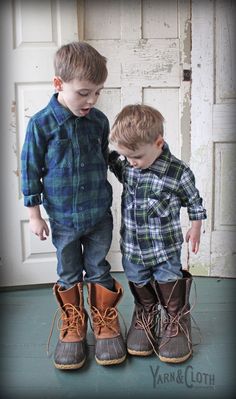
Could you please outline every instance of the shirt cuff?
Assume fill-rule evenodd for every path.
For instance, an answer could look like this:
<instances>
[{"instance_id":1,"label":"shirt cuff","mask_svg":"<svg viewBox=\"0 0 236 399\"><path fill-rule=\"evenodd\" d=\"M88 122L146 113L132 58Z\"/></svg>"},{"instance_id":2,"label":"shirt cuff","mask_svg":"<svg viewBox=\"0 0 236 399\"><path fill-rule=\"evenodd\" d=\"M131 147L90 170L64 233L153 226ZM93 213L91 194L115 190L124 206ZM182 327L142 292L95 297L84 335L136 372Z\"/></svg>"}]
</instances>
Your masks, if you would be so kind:
<instances>
[{"instance_id":1,"label":"shirt cuff","mask_svg":"<svg viewBox=\"0 0 236 399\"><path fill-rule=\"evenodd\" d=\"M192 212L189 212L189 219L190 221L199 220L203 220L207 218L207 215L205 210L201 211L195 212L190 211Z\"/></svg>"},{"instance_id":2,"label":"shirt cuff","mask_svg":"<svg viewBox=\"0 0 236 399\"><path fill-rule=\"evenodd\" d=\"M29 207L36 206L42 204L41 196L40 194L36 194L34 195L24 196L24 206Z\"/></svg>"}]
</instances>

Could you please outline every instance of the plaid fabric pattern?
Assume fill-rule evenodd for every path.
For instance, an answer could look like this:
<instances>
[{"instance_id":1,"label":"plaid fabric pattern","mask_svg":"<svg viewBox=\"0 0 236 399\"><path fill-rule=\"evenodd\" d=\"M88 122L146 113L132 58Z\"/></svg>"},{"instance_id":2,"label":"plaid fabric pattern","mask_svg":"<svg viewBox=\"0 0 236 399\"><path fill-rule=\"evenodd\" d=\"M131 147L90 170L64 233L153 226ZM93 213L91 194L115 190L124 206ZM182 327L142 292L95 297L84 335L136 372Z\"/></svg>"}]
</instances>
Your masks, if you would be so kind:
<instances>
[{"instance_id":1,"label":"plaid fabric pattern","mask_svg":"<svg viewBox=\"0 0 236 399\"><path fill-rule=\"evenodd\" d=\"M195 179L193 174L189 167L183 162L172 155L166 142L161 156L153 163L149 169L142 170L131 167L126 159L122 159L114 150L109 157L109 165L110 169L117 177L123 185L122 201L121 205L122 209L121 234L121 248L123 255L129 259L132 263L141 264L148 266L153 266L166 260L173 255L176 251L180 249L183 242L183 236L180 221L180 211L181 207L187 207L188 214L190 220L200 220L206 218L206 211L202 205L202 199L195 185Z\"/></svg>"},{"instance_id":2,"label":"plaid fabric pattern","mask_svg":"<svg viewBox=\"0 0 236 399\"><path fill-rule=\"evenodd\" d=\"M60 223L74 227L78 230L83 230L93 225L102 218L106 211L110 208L112 201L112 189L107 179L107 164L108 144L109 122L105 115L97 109L92 109L86 117L77 117L57 102L57 94L54 94L47 106L32 117L29 121L21 156L22 188L25 206L33 206L43 204L50 218Z\"/></svg>"}]
</instances>

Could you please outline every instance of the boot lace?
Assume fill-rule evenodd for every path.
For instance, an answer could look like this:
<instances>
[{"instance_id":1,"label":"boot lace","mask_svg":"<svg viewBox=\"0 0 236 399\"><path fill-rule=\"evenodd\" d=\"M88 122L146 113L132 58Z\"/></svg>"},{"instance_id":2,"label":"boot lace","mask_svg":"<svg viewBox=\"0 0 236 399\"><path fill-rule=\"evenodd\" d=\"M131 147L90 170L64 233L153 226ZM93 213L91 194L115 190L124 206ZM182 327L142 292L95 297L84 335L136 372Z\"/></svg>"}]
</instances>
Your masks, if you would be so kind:
<instances>
[{"instance_id":1,"label":"boot lace","mask_svg":"<svg viewBox=\"0 0 236 399\"><path fill-rule=\"evenodd\" d=\"M155 304L152 308L147 311L146 308L144 311L143 307L137 309L136 312L136 317L135 326L138 328L151 330L152 329L156 326L156 315L158 314L158 310L156 305Z\"/></svg>"},{"instance_id":2,"label":"boot lace","mask_svg":"<svg viewBox=\"0 0 236 399\"><path fill-rule=\"evenodd\" d=\"M156 348L156 340L154 335L157 327L157 317L159 313L159 311L157 305L155 305L147 311L142 308L138 308L136 312L136 319L135 326L136 328L140 328L144 330L147 337L156 355L158 356L158 354ZM152 331L154 331L154 334L153 333Z\"/></svg>"},{"instance_id":3,"label":"boot lace","mask_svg":"<svg viewBox=\"0 0 236 399\"><path fill-rule=\"evenodd\" d=\"M69 303L64 304L64 305L57 309L54 315L52 323L47 344L47 354L49 357L49 349L50 343L54 328L57 316L58 318L57 321L57 330L63 333L64 337L68 331L72 332L76 332L80 338L82 338L81 334L80 327L84 325L85 321L86 313L84 312L86 311L82 312L77 307ZM61 314L59 318L58 314L61 310Z\"/></svg>"},{"instance_id":4,"label":"boot lace","mask_svg":"<svg viewBox=\"0 0 236 399\"><path fill-rule=\"evenodd\" d=\"M95 306L91 306L90 311L91 309L91 315L93 320L94 328L95 326L98 330L98 334L100 334L102 328L106 327L116 333L116 329L112 325L114 321L118 316L118 312L114 307L110 308L106 308L104 312L100 312ZM91 327L93 330L92 326Z\"/></svg>"},{"instance_id":5,"label":"boot lace","mask_svg":"<svg viewBox=\"0 0 236 399\"><path fill-rule=\"evenodd\" d=\"M170 338L174 337L178 335L180 330L184 335L187 338L189 349L191 349L192 343L191 337L190 336L190 332L188 328L184 326L183 319L189 315L190 317L190 310L184 311L185 312L180 311L179 313L174 316L167 312L167 308L163 307L161 313L161 325L164 331L168 330L173 331L177 331L168 338ZM166 343L167 342L163 342L163 343L159 345L159 348L163 347Z\"/></svg>"}]
</instances>

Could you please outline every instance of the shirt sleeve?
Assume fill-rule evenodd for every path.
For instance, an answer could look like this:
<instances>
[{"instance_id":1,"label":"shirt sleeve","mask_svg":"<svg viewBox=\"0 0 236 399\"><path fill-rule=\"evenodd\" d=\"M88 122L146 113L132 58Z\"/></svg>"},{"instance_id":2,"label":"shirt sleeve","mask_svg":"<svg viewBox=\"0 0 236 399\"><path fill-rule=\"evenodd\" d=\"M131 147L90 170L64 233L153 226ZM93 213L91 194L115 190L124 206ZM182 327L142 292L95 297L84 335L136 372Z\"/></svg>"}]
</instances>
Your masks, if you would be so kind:
<instances>
[{"instance_id":1,"label":"shirt sleeve","mask_svg":"<svg viewBox=\"0 0 236 399\"><path fill-rule=\"evenodd\" d=\"M44 136L37 125L35 121L30 120L27 127L25 139L22 150L21 155L21 180L22 190L24 197L24 205L28 207L39 205L42 203L42 194L43 188L42 179L44 168L44 157L46 146L46 141Z\"/></svg>"},{"instance_id":2,"label":"shirt sleeve","mask_svg":"<svg viewBox=\"0 0 236 399\"><path fill-rule=\"evenodd\" d=\"M203 202L198 190L195 185L195 178L193 172L188 168L186 168L183 173L181 179L180 183L179 190L181 201L181 205L187 208L189 220L193 221L194 220L202 220L207 218L206 211L203 206Z\"/></svg>"}]
</instances>

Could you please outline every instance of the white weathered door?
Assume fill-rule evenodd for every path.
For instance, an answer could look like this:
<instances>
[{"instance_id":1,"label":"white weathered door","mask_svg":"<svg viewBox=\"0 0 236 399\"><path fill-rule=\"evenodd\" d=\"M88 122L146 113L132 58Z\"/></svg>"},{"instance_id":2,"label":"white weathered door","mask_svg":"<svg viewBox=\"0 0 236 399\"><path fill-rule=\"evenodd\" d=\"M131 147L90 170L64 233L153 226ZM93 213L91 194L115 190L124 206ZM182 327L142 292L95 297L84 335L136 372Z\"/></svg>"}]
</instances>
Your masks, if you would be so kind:
<instances>
[{"instance_id":1,"label":"white weathered door","mask_svg":"<svg viewBox=\"0 0 236 399\"><path fill-rule=\"evenodd\" d=\"M236 79L235 71L236 59L236 28L235 19L236 5L233 1L218 0L201 2L194 0L192 13L193 25L193 74L192 97L192 146L191 150L192 156L191 162L194 168L204 196L208 210L208 219L205 226L206 233L202 242L201 253L198 258L201 266L201 274L226 277L236 277L236 244L236 215L235 211L236 197Z\"/></svg>"},{"instance_id":2,"label":"white weathered door","mask_svg":"<svg viewBox=\"0 0 236 399\"><path fill-rule=\"evenodd\" d=\"M214 157L214 194L213 223L211 258L211 275L217 276L236 277L236 187L236 77L235 73L236 57L236 26L235 22L236 4L232 1L216 0L216 26L215 39L216 47L215 70L215 80L216 84L215 91L215 98L213 108L213 135Z\"/></svg>"},{"instance_id":3,"label":"white weathered door","mask_svg":"<svg viewBox=\"0 0 236 399\"><path fill-rule=\"evenodd\" d=\"M99 100L98 106L107 114L112 125L115 116L125 104L143 102L159 109L167 120L165 134L171 149L175 154L188 162L190 158L190 90L189 71L191 67L190 40L190 2L185 0L127 0L98 0L84 0L79 2L79 37L92 45L108 58L109 77L106 83L106 87ZM120 206L121 187L110 173L110 180L114 188L113 212L115 225L112 246L109 257L113 270L122 270L119 246ZM186 216L183 212L183 225L186 230ZM186 73L184 82L184 70Z\"/></svg>"},{"instance_id":4,"label":"white weathered door","mask_svg":"<svg viewBox=\"0 0 236 399\"><path fill-rule=\"evenodd\" d=\"M1 268L1 285L37 284L56 281L56 264L55 251L49 240L42 242L29 232L27 211L24 207L20 187L19 157L25 133L26 124L30 116L47 103L52 93L51 79L53 74L52 58L57 46L64 42L77 39L77 25L80 40L86 40L108 58L109 75L105 89L100 98L98 106L108 115L111 125L115 116L125 104L143 102L157 107L163 114L166 119L166 138L173 152L188 162L190 158L190 82L187 75L190 68L190 1L186 0L85 0L77 2L78 14L75 1L49 1L35 2L28 0L17 1L5 5L1 26L4 43L4 69L1 77L2 91L5 96L2 110L4 117L1 121L1 188L2 203L1 228L2 261ZM121 187L114 178L110 175L114 190L114 237L109 257L113 270L121 270L121 258L119 248L120 202ZM183 77L183 70L187 71L185 81ZM183 215L184 227L188 224Z\"/></svg>"},{"instance_id":5,"label":"white weathered door","mask_svg":"<svg viewBox=\"0 0 236 399\"><path fill-rule=\"evenodd\" d=\"M78 39L77 22L77 5L75 0L44 1L16 0L1 3L1 122L1 222L1 263L0 267L1 277L1 285L12 285L42 283L56 280L56 266L55 251L49 239L41 243L29 230L27 209L23 205L20 183L20 154L25 134L26 125L30 116L47 104L53 92L52 82L53 72L53 56L58 46L65 42Z\"/></svg>"},{"instance_id":6,"label":"white weathered door","mask_svg":"<svg viewBox=\"0 0 236 399\"><path fill-rule=\"evenodd\" d=\"M214 193L213 224L211 258L211 275L231 277L236 277L236 206L236 109L236 78L235 74L236 56L236 27L235 20L236 6L235 2L218 0L216 2L216 26L215 39L216 47L215 70L215 98L213 108L213 135L214 157Z\"/></svg>"}]
</instances>

